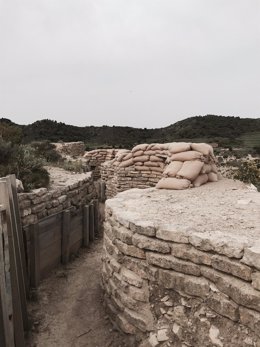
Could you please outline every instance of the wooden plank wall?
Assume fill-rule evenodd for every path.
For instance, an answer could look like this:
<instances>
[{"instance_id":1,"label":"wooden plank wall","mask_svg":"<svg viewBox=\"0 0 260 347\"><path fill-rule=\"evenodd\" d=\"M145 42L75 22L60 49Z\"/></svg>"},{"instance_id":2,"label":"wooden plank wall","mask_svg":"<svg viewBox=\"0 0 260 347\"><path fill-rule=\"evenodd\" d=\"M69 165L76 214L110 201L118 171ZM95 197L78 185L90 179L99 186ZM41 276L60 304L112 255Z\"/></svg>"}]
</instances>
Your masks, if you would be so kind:
<instances>
[{"instance_id":1,"label":"wooden plank wall","mask_svg":"<svg viewBox=\"0 0 260 347\"><path fill-rule=\"evenodd\" d=\"M81 247L88 247L90 242L94 240L98 233L98 212L97 201L85 206L76 211L69 209L45 218L34 224L23 228L25 238L26 258L27 270L30 287L36 288L41 280L48 276L50 272L60 264L67 264L72 255L76 254Z\"/></svg>"}]
</instances>

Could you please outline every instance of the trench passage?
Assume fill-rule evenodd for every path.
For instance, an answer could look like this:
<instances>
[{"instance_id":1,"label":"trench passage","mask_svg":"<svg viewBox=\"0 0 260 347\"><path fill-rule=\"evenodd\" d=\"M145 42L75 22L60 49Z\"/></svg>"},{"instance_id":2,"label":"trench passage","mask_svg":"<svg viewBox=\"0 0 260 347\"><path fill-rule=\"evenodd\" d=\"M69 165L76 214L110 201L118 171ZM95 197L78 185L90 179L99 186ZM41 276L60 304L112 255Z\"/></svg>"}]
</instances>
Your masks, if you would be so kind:
<instances>
[{"instance_id":1,"label":"trench passage","mask_svg":"<svg viewBox=\"0 0 260 347\"><path fill-rule=\"evenodd\" d=\"M29 304L29 312L31 313L33 324L33 329L27 341L27 347L79 347L83 346L96 347L127 347L131 345L126 341L126 336L115 330L110 322L103 306L103 291L100 284L101 268L102 238L93 242L88 249L81 249L77 258L65 267L61 267L52 273L50 277L43 281L40 285L37 291L37 296L34 301Z\"/></svg>"}]
</instances>

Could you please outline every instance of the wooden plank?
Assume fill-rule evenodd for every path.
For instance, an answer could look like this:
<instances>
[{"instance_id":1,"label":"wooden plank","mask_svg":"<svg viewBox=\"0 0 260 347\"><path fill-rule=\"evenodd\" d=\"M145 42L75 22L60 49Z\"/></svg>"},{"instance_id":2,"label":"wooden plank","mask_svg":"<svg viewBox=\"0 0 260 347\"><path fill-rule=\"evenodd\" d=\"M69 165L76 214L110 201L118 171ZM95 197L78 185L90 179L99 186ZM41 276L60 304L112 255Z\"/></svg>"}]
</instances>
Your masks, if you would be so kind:
<instances>
[{"instance_id":1,"label":"wooden plank","mask_svg":"<svg viewBox=\"0 0 260 347\"><path fill-rule=\"evenodd\" d=\"M19 266L17 263L18 259L16 251L15 232L14 234L15 227L13 223L11 216L8 185L5 179L0 179L0 202L6 209L6 218L8 235L9 251L10 256L11 278L11 283L13 306L14 332L15 337L15 341L16 347L25 347L24 334L24 330L23 315L21 301L19 281L18 272Z\"/></svg>"},{"instance_id":2,"label":"wooden plank","mask_svg":"<svg viewBox=\"0 0 260 347\"><path fill-rule=\"evenodd\" d=\"M70 212L71 211L67 210L63 212L62 232L61 247L61 259L63 264L67 264L69 260L69 255L70 237Z\"/></svg>"},{"instance_id":3,"label":"wooden plank","mask_svg":"<svg viewBox=\"0 0 260 347\"><path fill-rule=\"evenodd\" d=\"M94 241L95 236L94 225L94 205L92 201L89 206L89 239L91 242Z\"/></svg>"},{"instance_id":4,"label":"wooden plank","mask_svg":"<svg viewBox=\"0 0 260 347\"><path fill-rule=\"evenodd\" d=\"M98 199L96 199L93 201L94 205L94 232L96 237L98 236L99 230L99 203Z\"/></svg>"},{"instance_id":5,"label":"wooden plank","mask_svg":"<svg viewBox=\"0 0 260 347\"><path fill-rule=\"evenodd\" d=\"M24 242L21 223L18 200L16 184L16 179L15 175L9 175L8 177L10 181L12 193L14 213L16 222L17 232L18 248L19 252L19 256L21 263L20 262L21 268L20 267L21 275L21 283L22 287L21 289L21 293L25 293L26 296L29 297L29 287L27 277L26 267L25 250ZM23 312L27 312L26 313L24 317L24 322L26 322L26 326L25 329L28 329L28 320L27 309L23 308ZM26 302L26 299L22 301Z\"/></svg>"},{"instance_id":6,"label":"wooden plank","mask_svg":"<svg viewBox=\"0 0 260 347\"><path fill-rule=\"evenodd\" d=\"M39 284L40 280L40 261L39 240L39 230L38 223L34 223L34 224L29 225L30 235L30 275L31 273L30 283L32 288L37 288Z\"/></svg>"},{"instance_id":7,"label":"wooden plank","mask_svg":"<svg viewBox=\"0 0 260 347\"><path fill-rule=\"evenodd\" d=\"M10 265L5 262L10 260L5 258L5 245L3 241L7 238L5 234L4 229L3 211L0 211L0 342L2 346L14 346L14 340L13 321L8 317L12 317L12 298L10 288L8 288L8 283L7 285L6 280L8 281L10 276L9 269L4 267Z\"/></svg>"},{"instance_id":8,"label":"wooden plank","mask_svg":"<svg viewBox=\"0 0 260 347\"><path fill-rule=\"evenodd\" d=\"M83 209L83 245L84 247L88 247L89 245L89 206L85 205Z\"/></svg>"}]
</instances>

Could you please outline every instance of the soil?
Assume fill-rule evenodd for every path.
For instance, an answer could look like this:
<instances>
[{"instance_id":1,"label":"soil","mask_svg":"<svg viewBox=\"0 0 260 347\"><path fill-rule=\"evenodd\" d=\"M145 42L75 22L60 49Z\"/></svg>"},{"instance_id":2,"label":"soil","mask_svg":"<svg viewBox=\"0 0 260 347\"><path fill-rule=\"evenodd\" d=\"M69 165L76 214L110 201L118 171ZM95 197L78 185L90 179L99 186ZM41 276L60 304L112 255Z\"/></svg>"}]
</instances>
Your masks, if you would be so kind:
<instances>
[{"instance_id":1,"label":"soil","mask_svg":"<svg viewBox=\"0 0 260 347\"><path fill-rule=\"evenodd\" d=\"M81 249L78 257L65 267L61 267L57 270L47 279L42 282L34 296L34 301L29 304L29 313L32 318L32 331L27 340L26 347L126 347L131 346L127 341L127 336L116 330L108 318L103 305L103 292L100 284L102 240L97 240L87 249Z\"/></svg>"}]
</instances>

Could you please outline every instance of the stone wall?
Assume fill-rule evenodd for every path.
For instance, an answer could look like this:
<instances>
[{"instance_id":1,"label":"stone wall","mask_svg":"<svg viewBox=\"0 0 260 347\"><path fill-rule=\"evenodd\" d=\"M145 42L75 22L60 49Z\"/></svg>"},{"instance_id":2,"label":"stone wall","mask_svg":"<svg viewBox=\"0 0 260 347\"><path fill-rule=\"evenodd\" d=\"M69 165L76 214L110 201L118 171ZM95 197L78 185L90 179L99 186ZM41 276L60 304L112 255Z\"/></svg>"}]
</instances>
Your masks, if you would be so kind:
<instances>
[{"instance_id":1,"label":"stone wall","mask_svg":"<svg viewBox=\"0 0 260 347\"><path fill-rule=\"evenodd\" d=\"M91 171L93 171L93 176L95 181L101 177L101 166L104 162L109 161L115 158L115 156L118 151L117 149L97 149L95 150L89 151L85 153L84 158L86 159Z\"/></svg>"},{"instance_id":2,"label":"stone wall","mask_svg":"<svg viewBox=\"0 0 260 347\"><path fill-rule=\"evenodd\" d=\"M58 153L62 154L60 155L67 157L65 156L76 157L83 156L85 152L85 146L84 142L80 141L76 142L66 142L54 143L55 146Z\"/></svg>"},{"instance_id":3,"label":"stone wall","mask_svg":"<svg viewBox=\"0 0 260 347\"><path fill-rule=\"evenodd\" d=\"M229 347L260 346L260 241L259 220L257 215L260 205L259 194L248 190L243 184L224 180L187 191L161 191L153 188L144 190L134 189L118 194L116 198L106 201L106 216L104 227L103 269L102 274L106 305L109 316L125 333L134 336L136 342L131 345L144 347L155 346L171 346L175 347L198 346L218 346Z\"/></svg>"},{"instance_id":4,"label":"stone wall","mask_svg":"<svg viewBox=\"0 0 260 347\"><path fill-rule=\"evenodd\" d=\"M106 184L106 197L110 198L114 197L118 193L133 188L139 188L141 189L145 188L154 187L162 177L163 170L160 169L151 171L140 170L135 168L134 166L123 168L125 167L115 166L113 162L109 161L102 164L101 167L101 178Z\"/></svg>"},{"instance_id":5,"label":"stone wall","mask_svg":"<svg viewBox=\"0 0 260 347\"><path fill-rule=\"evenodd\" d=\"M70 207L78 208L83 205L88 203L94 198L96 193L93 181L92 173L85 174L81 174L79 179L69 180L67 184L65 181L62 186L57 186L50 189L45 188L41 188L33 190L29 193L22 193L18 194L18 198L22 225L32 224L45 217L59 212Z\"/></svg>"}]
</instances>

